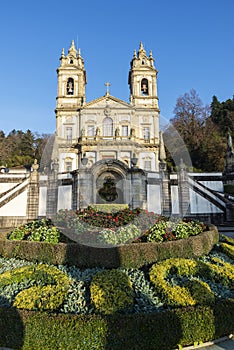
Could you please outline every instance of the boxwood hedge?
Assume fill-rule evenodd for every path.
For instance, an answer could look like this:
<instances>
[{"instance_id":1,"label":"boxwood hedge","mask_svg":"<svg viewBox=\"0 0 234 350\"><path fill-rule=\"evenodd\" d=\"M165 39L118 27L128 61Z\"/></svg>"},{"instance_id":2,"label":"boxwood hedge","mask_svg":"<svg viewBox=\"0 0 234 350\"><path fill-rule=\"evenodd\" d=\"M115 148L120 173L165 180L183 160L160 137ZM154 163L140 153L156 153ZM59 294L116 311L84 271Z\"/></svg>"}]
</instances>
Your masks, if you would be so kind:
<instances>
[{"instance_id":1,"label":"boxwood hedge","mask_svg":"<svg viewBox=\"0 0 234 350\"><path fill-rule=\"evenodd\" d=\"M30 311L0 308L0 346L26 350L39 350L43 349L52 350L56 349L77 350L75 349L86 350L94 349L119 350L127 349L142 350L165 350L178 348L178 344L184 346L198 342L203 342L219 338L224 335L231 334L234 330L234 299L229 299L224 302L215 304L211 306L201 306L176 309L159 313L134 315L92 315L88 316L74 315L51 314L43 312L36 312Z\"/></svg>"},{"instance_id":2,"label":"boxwood hedge","mask_svg":"<svg viewBox=\"0 0 234 350\"><path fill-rule=\"evenodd\" d=\"M16 258L58 265L61 264L73 265L81 267L98 267L114 268L118 267L137 268L159 261L170 258L180 257L189 258L195 258L209 253L213 247L219 240L219 234L215 226L210 225L209 230L198 235L175 241L171 241L159 243L139 243L125 244L117 246L105 247L96 247L74 243L64 243L52 244L44 242L18 241L11 241L7 239L8 231L0 240L0 255L9 258Z\"/></svg>"}]
</instances>

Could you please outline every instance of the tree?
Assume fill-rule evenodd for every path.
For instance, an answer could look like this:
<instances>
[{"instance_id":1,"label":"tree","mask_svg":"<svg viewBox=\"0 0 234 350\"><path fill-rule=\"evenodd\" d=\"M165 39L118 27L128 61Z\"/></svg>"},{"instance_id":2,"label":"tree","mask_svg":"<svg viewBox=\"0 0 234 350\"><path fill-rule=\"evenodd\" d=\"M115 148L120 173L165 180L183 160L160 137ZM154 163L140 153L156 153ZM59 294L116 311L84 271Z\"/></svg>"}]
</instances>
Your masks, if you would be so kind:
<instances>
[{"instance_id":1,"label":"tree","mask_svg":"<svg viewBox=\"0 0 234 350\"><path fill-rule=\"evenodd\" d=\"M219 102L219 101L216 96L213 96L212 102L211 105L211 118L214 123L218 126L220 130L223 135L226 135L229 129L234 137L234 97L223 102Z\"/></svg>"},{"instance_id":2,"label":"tree","mask_svg":"<svg viewBox=\"0 0 234 350\"><path fill-rule=\"evenodd\" d=\"M220 133L219 129L212 120L210 116L210 110L209 106L204 106L196 91L192 90L188 93L186 93L178 98L174 111L174 116L171 120L172 125L176 128L186 145L192 161L193 166L196 170L205 171L222 171L223 167L225 150L225 141Z\"/></svg>"},{"instance_id":3,"label":"tree","mask_svg":"<svg viewBox=\"0 0 234 350\"><path fill-rule=\"evenodd\" d=\"M33 163L35 158L40 162L45 145L49 137L50 136L45 134L41 135L37 133L32 133L29 129L25 132L18 130L13 129L6 137L3 131L0 131L0 165L9 166L7 167L24 166Z\"/></svg>"}]
</instances>

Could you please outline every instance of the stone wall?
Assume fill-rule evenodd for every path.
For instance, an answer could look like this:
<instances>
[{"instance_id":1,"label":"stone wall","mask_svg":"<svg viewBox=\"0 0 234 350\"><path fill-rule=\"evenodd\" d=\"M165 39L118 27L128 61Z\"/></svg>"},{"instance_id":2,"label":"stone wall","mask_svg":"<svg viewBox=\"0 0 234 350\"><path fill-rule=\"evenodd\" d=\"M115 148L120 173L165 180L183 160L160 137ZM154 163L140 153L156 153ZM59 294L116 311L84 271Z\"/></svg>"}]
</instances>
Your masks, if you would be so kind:
<instances>
[{"instance_id":1,"label":"stone wall","mask_svg":"<svg viewBox=\"0 0 234 350\"><path fill-rule=\"evenodd\" d=\"M226 220L233 221L233 202L224 195L223 190L223 178L221 173L202 174L198 174L182 172L168 174L166 171L154 172L145 172L138 168L127 168L126 165L123 169L123 179L121 183L122 189L125 192L122 198L130 208L140 207L152 211L168 216L195 217L204 221L217 224ZM36 164L30 173L26 172L19 174L0 174L0 223L1 227L12 227L39 217L52 217L61 209L76 209L85 207L90 203L95 203L93 194L94 192L94 182L95 174L84 170L77 172L58 174L56 167L47 175L38 173ZM116 166L121 167L120 162Z\"/></svg>"}]
</instances>

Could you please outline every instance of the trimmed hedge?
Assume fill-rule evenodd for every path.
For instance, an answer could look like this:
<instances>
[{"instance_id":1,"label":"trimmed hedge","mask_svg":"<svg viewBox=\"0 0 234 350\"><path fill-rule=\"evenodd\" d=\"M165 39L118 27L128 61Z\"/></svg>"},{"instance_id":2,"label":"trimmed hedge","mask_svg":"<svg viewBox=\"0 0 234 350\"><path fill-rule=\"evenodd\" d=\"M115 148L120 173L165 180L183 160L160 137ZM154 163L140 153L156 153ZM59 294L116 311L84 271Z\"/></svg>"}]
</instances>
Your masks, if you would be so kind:
<instances>
[{"instance_id":1,"label":"trimmed hedge","mask_svg":"<svg viewBox=\"0 0 234 350\"><path fill-rule=\"evenodd\" d=\"M202 233L196 236L192 236L188 238L175 241L171 241L160 243L135 243L105 248L88 246L77 243L64 243L52 244L43 242L13 241L7 240L8 231L6 232L5 237L0 239L0 255L6 258L16 258L58 265L61 264L73 265L81 267L99 267L114 268L118 267L137 268L159 261L170 258L182 257L185 258L195 258L209 253L213 247L219 240L219 234L216 226L210 225L209 230ZM72 234L68 237L72 238Z\"/></svg>"},{"instance_id":2,"label":"trimmed hedge","mask_svg":"<svg viewBox=\"0 0 234 350\"><path fill-rule=\"evenodd\" d=\"M126 315L116 314L112 316L108 315L104 316L98 315L87 316L71 315L59 315L21 310L0 308L0 346L26 350L42 350L40 349L52 350L57 349L76 350L74 349L87 350L93 349L98 350L121 350L125 349L144 350L165 350L177 348L178 344L182 346L191 345L197 342L206 342L233 333L234 329L234 299L230 299L225 301L217 303L212 306L203 306L183 308L159 313L132 315Z\"/></svg>"},{"instance_id":3,"label":"trimmed hedge","mask_svg":"<svg viewBox=\"0 0 234 350\"><path fill-rule=\"evenodd\" d=\"M234 238L229 237L224 235L221 235L221 242L219 246L220 251L224 253L230 257L232 259L234 259Z\"/></svg>"},{"instance_id":4,"label":"trimmed hedge","mask_svg":"<svg viewBox=\"0 0 234 350\"><path fill-rule=\"evenodd\" d=\"M208 305L214 302L215 299L214 294L206 281L192 280L183 284L182 286L172 284L166 279L172 271L176 271L179 276L193 276L195 277L202 276L212 280L222 281L222 284L233 290L234 286L234 266L228 263L224 263L221 259L213 257L213 260L219 264L217 265L211 263L181 258L169 259L153 265L149 273L151 282L154 284L163 299L167 305L176 306L191 306L199 304L203 304Z\"/></svg>"},{"instance_id":5,"label":"trimmed hedge","mask_svg":"<svg viewBox=\"0 0 234 350\"><path fill-rule=\"evenodd\" d=\"M128 204L90 204L89 207L90 208L95 210L98 211L113 213L121 210L128 209Z\"/></svg>"},{"instance_id":6,"label":"trimmed hedge","mask_svg":"<svg viewBox=\"0 0 234 350\"><path fill-rule=\"evenodd\" d=\"M124 273L120 271L114 269L112 270L106 270L98 272L93 278L90 287L90 298L96 309L105 314L112 314L119 311L128 309L131 304L133 304L133 294L132 285L129 277Z\"/></svg>"},{"instance_id":7,"label":"trimmed hedge","mask_svg":"<svg viewBox=\"0 0 234 350\"><path fill-rule=\"evenodd\" d=\"M232 184L224 184L224 192L229 194L234 195L234 185Z\"/></svg>"}]
</instances>

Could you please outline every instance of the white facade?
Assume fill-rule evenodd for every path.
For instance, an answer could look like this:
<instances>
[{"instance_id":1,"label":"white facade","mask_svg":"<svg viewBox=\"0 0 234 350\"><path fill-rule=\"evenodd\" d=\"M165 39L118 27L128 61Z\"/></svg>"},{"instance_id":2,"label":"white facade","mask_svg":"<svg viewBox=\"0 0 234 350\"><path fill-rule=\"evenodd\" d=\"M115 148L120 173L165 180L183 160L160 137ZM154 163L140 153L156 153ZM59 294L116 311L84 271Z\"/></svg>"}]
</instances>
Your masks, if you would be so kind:
<instances>
[{"instance_id":1,"label":"white facade","mask_svg":"<svg viewBox=\"0 0 234 350\"><path fill-rule=\"evenodd\" d=\"M157 91L157 71L154 66L154 59L151 51L148 57L141 42L138 54L135 50L130 66L129 76L130 98L130 104L110 95L109 90L110 83L106 83L107 89L105 96L100 97L92 101L86 102L86 72L84 66L84 62L79 50L77 51L73 42L66 55L62 49L61 64L57 70L58 76L58 91L56 109L56 131L57 153L53 157L59 160L59 172L64 172L79 169L80 165L80 159L85 155L88 160L87 166L91 167L97 162L104 159L114 159L122 161L130 167L132 157L138 157L138 166L144 170L158 171L159 125L159 113Z\"/></svg>"}]
</instances>

